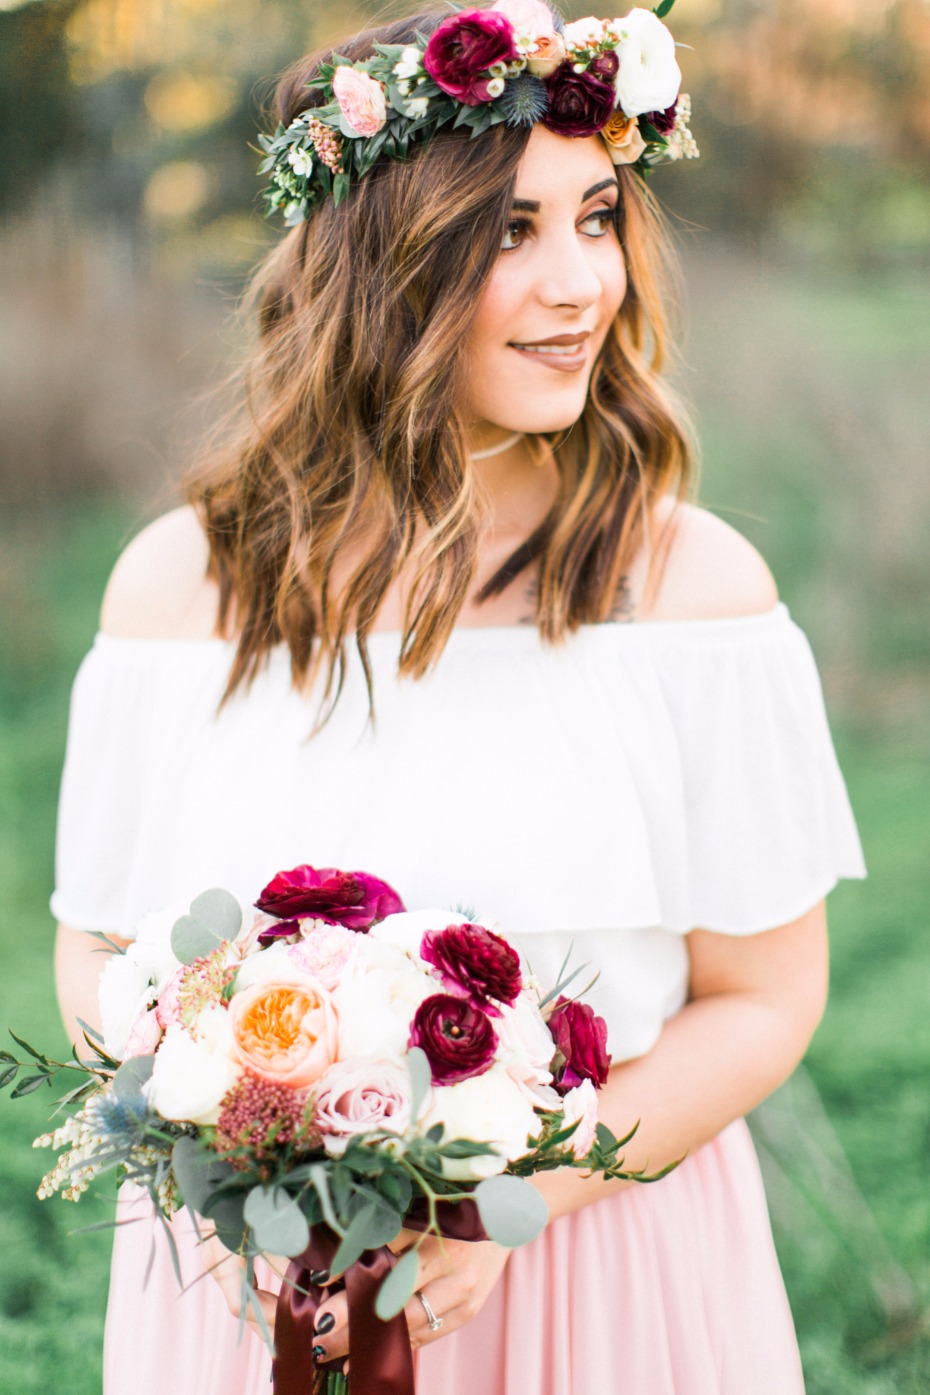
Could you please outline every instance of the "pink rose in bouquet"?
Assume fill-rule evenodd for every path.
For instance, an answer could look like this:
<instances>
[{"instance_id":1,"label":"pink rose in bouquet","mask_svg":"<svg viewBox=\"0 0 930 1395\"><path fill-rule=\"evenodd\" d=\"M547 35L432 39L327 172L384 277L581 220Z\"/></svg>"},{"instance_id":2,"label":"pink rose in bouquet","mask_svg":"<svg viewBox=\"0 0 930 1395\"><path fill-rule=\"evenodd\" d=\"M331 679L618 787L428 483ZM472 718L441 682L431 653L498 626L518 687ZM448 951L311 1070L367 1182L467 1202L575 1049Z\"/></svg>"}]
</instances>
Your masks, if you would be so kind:
<instances>
[{"instance_id":1,"label":"pink rose in bouquet","mask_svg":"<svg viewBox=\"0 0 930 1395\"><path fill-rule=\"evenodd\" d=\"M319 1080L314 1095L315 1103L313 1121L321 1136L325 1149L332 1155L342 1155L351 1137L382 1130L403 1134L410 1123L411 1104L410 1079L407 1070L399 1063L369 1058L358 1058L335 1062Z\"/></svg>"}]
</instances>

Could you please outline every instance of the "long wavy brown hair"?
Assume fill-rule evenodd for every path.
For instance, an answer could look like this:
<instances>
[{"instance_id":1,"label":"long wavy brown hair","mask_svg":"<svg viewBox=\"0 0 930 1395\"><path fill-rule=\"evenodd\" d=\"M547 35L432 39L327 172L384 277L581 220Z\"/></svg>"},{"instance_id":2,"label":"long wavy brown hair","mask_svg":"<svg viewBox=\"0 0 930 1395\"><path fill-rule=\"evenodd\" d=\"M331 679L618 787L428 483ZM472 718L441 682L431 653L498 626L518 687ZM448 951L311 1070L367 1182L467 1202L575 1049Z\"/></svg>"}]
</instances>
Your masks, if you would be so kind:
<instances>
[{"instance_id":1,"label":"long wavy brown hair","mask_svg":"<svg viewBox=\"0 0 930 1395\"><path fill-rule=\"evenodd\" d=\"M253 677L271 647L287 642L295 684L312 681L323 665L326 698L336 701L344 678L347 639L354 635L373 699L366 640L389 588L403 572L410 580L400 645L399 673L419 677L437 660L474 581L485 516L458 409L470 320L499 251L529 130L498 125L475 141L462 132L441 133L403 163L387 161L373 169L338 208L328 198L259 263L243 300L259 331L253 347L233 375L240 407L222 421L184 481L185 499L197 509L210 543L210 576L219 583L220 628L235 620L238 642L223 701ZM665 308L671 247L663 218L640 178L621 166L617 227L627 262L628 290L593 371L586 409L569 431L529 439L538 451L554 451L560 483L552 509L483 587L479 601L499 593L528 568L535 577L536 619L543 638L555 642L580 625L607 620L635 551L652 525L658 500L686 496L694 470L686 421L659 379L670 346ZM333 52L329 48L295 63L277 84L275 114L285 126L319 98L306 84ZM371 55L373 39L397 45L431 32L447 12L424 11L355 36L336 50L353 60Z\"/></svg>"}]
</instances>

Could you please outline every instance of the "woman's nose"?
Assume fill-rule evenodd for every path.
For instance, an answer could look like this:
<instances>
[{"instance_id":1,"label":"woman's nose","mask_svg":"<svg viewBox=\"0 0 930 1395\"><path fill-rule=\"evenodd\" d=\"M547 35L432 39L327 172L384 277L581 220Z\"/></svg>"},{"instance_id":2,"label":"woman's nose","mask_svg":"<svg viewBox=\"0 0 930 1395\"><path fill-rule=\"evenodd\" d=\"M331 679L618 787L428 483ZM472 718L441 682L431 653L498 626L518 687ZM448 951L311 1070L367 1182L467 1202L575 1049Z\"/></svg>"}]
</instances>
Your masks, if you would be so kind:
<instances>
[{"instance_id":1,"label":"woman's nose","mask_svg":"<svg viewBox=\"0 0 930 1395\"><path fill-rule=\"evenodd\" d=\"M585 310L600 298L602 287L601 279L592 263L589 251L579 240L579 235L573 227L568 234L554 238L548 247L539 246L541 264L539 290L540 299L549 307L568 306Z\"/></svg>"}]
</instances>

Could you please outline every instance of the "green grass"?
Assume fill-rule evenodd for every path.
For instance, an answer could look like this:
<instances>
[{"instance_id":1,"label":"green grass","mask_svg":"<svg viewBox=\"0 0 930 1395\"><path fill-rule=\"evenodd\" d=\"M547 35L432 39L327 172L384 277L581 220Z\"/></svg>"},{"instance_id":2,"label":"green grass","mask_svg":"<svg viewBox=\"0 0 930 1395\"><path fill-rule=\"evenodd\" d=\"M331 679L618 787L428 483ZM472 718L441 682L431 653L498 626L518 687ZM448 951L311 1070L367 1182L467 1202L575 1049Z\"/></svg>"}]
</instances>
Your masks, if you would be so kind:
<instances>
[{"instance_id":1,"label":"green grass","mask_svg":"<svg viewBox=\"0 0 930 1395\"><path fill-rule=\"evenodd\" d=\"M866 882L842 884L829 900L834 978L830 1004L803 1074L757 1122L766 1136L776 1234L799 1330L810 1395L916 1395L930 1388L930 1193L926 1181L930 1129L930 976L926 970L930 895L928 778L930 650L925 611L930 562L916 541L926 530L928 495L905 438L891 468L870 447L877 430L891 420L900 433L915 410L907 384L922 371L918 359L928 296L919 314L894 286L855 298L849 288L792 281L771 297L766 320L741 309L744 287L733 281L709 285L707 310L696 315L708 358L696 391L707 460L703 497L750 536L771 562L784 597L811 635L824 677L841 762L861 829L870 875ZM51 1048L65 1049L52 983L52 922L46 905L53 878L54 823L70 683L93 634L106 573L135 522L116 500L82 499L18 516L0 524L0 922L0 1022ZM72 1236L69 1231L107 1216L108 1200L38 1202L33 1193L51 1154L33 1152L30 1141L45 1128L50 1095L43 1090L20 1102L0 1101L0 1350L0 1395L96 1395L98 1389L109 1233ZM739 391L727 376L741 358L752 364L763 351L783 364L780 390L744 375ZM860 417L868 423L865 444L848 434ZM887 499L901 501L906 517L887 512ZM862 397L869 383L875 412Z\"/></svg>"}]
</instances>

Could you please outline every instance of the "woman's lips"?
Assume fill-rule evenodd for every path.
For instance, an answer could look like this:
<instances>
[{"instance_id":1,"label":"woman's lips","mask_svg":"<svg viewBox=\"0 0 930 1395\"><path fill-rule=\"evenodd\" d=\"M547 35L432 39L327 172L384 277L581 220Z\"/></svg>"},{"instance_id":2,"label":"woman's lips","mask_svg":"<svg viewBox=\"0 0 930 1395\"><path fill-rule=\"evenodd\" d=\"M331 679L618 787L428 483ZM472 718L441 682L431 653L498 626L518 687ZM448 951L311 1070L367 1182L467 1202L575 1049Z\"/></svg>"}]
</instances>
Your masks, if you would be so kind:
<instances>
[{"instance_id":1,"label":"woman's lips","mask_svg":"<svg viewBox=\"0 0 930 1395\"><path fill-rule=\"evenodd\" d=\"M576 372L587 365L587 338L577 345L512 345L507 345L515 353L519 353L521 358L530 360L544 368L554 368L559 372Z\"/></svg>"}]
</instances>

